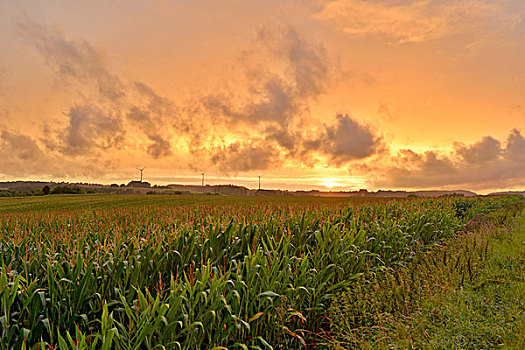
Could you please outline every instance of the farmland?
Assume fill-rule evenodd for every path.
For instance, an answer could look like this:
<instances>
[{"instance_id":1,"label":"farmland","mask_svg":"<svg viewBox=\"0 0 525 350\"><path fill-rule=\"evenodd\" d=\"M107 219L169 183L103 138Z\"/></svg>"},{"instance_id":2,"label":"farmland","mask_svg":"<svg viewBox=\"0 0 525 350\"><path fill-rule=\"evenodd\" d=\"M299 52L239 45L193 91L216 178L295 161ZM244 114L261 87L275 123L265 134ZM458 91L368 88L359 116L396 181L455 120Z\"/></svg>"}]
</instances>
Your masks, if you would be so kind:
<instances>
[{"instance_id":1,"label":"farmland","mask_svg":"<svg viewBox=\"0 0 525 350\"><path fill-rule=\"evenodd\" d=\"M2 348L119 349L147 349L151 348L182 349L293 349L329 346L342 339L336 333L342 330L335 308L343 299L348 302L339 309L343 312L359 302L352 297L352 291L376 281L377 276L388 271L407 268L424 255L446 245L470 230L479 230L482 225L472 226L473 221L494 216L495 223L505 226L520 214L519 197L414 199L395 200L293 197L148 196L87 195L83 196L52 196L0 199L0 310L1 344ZM367 315L353 321L346 315L349 329L364 325ZM465 269L463 275L469 277L469 270Z\"/></svg>"},{"instance_id":2,"label":"farmland","mask_svg":"<svg viewBox=\"0 0 525 350\"><path fill-rule=\"evenodd\" d=\"M0 213L19 212L30 212L64 210L102 209L107 208L132 208L153 206L155 207L203 205L211 204L218 205L225 205L235 203L255 204L260 203L314 203L319 205L323 204L340 203L338 204L365 202L370 200L363 198L342 198L320 197L294 197L290 196L268 197L261 199L260 197L234 196L199 195L105 195L96 194L92 195L64 195L33 197L0 198Z\"/></svg>"}]
</instances>

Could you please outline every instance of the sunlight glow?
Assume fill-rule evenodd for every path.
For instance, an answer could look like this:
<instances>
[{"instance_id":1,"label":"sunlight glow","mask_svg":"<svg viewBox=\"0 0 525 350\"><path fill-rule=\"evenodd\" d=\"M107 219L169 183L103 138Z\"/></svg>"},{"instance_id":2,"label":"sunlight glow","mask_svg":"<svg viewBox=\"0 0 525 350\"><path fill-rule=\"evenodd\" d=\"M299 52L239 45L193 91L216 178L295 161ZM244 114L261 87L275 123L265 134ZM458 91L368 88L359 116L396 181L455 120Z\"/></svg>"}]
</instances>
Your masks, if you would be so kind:
<instances>
[{"instance_id":1,"label":"sunlight glow","mask_svg":"<svg viewBox=\"0 0 525 350\"><path fill-rule=\"evenodd\" d=\"M346 186L342 183L342 181L341 179L331 178L327 178L323 179L320 179L320 181L319 185L329 188Z\"/></svg>"}]
</instances>

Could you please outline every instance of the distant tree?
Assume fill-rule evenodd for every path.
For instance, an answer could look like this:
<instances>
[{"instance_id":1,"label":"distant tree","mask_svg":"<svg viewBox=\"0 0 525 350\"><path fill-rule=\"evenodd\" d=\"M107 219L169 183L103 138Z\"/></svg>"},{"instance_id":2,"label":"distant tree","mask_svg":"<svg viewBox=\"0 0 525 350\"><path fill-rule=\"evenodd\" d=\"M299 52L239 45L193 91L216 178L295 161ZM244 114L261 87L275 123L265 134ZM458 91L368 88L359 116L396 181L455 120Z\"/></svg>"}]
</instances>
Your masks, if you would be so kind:
<instances>
[{"instance_id":1,"label":"distant tree","mask_svg":"<svg viewBox=\"0 0 525 350\"><path fill-rule=\"evenodd\" d=\"M85 190L78 186L57 186L49 193L54 194L86 194Z\"/></svg>"},{"instance_id":2,"label":"distant tree","mask_svg":"<svg viewBox=\"0 0 525 350\"><path fill-rule=\"evenodd\" d=\"M13 197L17 194L10 190L0 190L0 197Z\"/></svg>"},{"instance_id":3,"label":"distant tree","mask_svg":"<svg viewBox=\"0 0 525 350\"><path fill-rule=\"evenodd\" d=\"M147 188L151 187L150 183L149 182L141 181L132 181L127 184L127 187L143 188Z\"/></svg>"},{"instance_id":4,"label":"distant tree","mask_svg":"<svg viewBox=\"0 0 525 350\"><path fill-rule=\"evenodd\" d=\"M43 191L44 195L48 195L50 192L50 187L47 185L45 185L42 189L42 193Z\"/></svg>"}]
</instances>

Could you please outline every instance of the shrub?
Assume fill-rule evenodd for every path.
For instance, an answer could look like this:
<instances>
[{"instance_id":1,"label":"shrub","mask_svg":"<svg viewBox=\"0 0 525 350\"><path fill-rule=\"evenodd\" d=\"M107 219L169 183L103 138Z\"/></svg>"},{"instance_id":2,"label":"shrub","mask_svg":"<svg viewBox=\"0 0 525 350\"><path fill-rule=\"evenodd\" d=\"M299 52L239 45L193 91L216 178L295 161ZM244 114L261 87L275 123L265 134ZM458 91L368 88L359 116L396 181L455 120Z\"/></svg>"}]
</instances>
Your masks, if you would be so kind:
<instances>
[{"instance_id":1,"label":"shrub","mask_svg":"<svg viewBox=\"0 0 525 350\"><path fill-rule=\"evenodd\" d=\"M58 186L54 188L53 188L50 193L53 194L86 194L85 190L78 186Z\"/></svg>"}]
</instances>

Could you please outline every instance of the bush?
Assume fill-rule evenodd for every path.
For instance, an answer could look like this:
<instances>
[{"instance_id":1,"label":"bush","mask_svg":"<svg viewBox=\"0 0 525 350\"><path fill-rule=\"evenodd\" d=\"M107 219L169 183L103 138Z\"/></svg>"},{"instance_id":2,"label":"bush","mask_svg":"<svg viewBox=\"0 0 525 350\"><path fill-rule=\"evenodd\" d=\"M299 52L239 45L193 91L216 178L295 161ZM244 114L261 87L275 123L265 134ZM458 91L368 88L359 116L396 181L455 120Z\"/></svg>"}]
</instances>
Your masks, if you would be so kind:
<instances>
[{"instance_id":1,"label":"bush","mask_svg":"<svg viewBox=\"0 0 525 350\"><path fill-rule=\"evenodd\" d=\"M11 197L15 196L15 193L13 191L7 190L0 190L0 197Z\"/></svg>"},{"instance_id":2,"label":"bush","mask_svg":"<svg viewBox=\"0 0 525 350\"><path fill-rule=\"evenodd\" d=\"M58 186L54 188L53 188L50 193L53 194L86 194L85 190L78 186Z\"/></svg>"}]
</instances>

